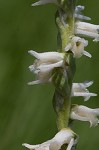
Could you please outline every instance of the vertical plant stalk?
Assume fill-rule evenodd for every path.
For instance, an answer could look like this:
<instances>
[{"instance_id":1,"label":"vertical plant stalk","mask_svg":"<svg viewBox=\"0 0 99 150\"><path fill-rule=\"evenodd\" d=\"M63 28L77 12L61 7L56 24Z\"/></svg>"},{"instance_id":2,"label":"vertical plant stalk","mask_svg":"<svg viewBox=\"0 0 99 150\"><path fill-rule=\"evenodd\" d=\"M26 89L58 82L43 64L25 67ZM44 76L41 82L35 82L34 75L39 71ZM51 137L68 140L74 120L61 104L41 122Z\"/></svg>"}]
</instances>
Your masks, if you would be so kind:
<instances>
[{"instance_id":1,"label":"vertical plant stalk","mask_svg":"<svg viewBox=\"0 0 99 150\"><path fill-rule=\"evenodd\" d=\"M57 114L57 122L58 130L60 130L64 128L68 127L69 120L69 116L71 105L71 91L72 83L75 71L75 58L74 58L72 53L70 52L68 52L65 57L64 61L68 62L68 64L64 62L65 66L64 65L64 69L61 69L57 71L54 72L56 72L53 78L53 82L54 82L56 89L55 87L55 92L54 96L53 101L54 108ZM63 8L59 8L59 9L56 15L56 22L58 29L59 33L58 34L59 41L58 39L58 45L60 45L59 50L60 52L64 52L65 50L65 48L71 39L71 38L74 34L74 18L73 14L75 7L74 2L75 4L75 0L69 1L71 0L66 0L68 1L62 1Z\"/></svg>"},{"instance_id":2,"label":"vertical plant stalk","mask_svg":"<svg viewBox=\"0 0 99 150\"><path fill-rule=\"evenodd\" d=\"M57 126L59 131L64 128L68 128L69 124L69 120L71 105L71 91L73 79L75 72L76 68L75 63L75 58L74 58L72 53L71 52L67 52L69 53L65 54L64 63L65 64L63 69L58 70L54 76L53 79L55 86L55 91L53 99L53 105L57 115ZM75 4L75 0L69 1L70 0L65 1L67 0L63 1L61 1L63 7L62 7L63 9L60 8L56 14L56 22L58 29L59 33L58 34L58 39L59 50L60 52L64 52L67 45L70 41L74 34L74 15L73 17L75 7L74 2ZM63 145L61 149L62 150L66 149L66 145ZM67 62L69 63L66 63Z\"/></svg>"}]
</instances>

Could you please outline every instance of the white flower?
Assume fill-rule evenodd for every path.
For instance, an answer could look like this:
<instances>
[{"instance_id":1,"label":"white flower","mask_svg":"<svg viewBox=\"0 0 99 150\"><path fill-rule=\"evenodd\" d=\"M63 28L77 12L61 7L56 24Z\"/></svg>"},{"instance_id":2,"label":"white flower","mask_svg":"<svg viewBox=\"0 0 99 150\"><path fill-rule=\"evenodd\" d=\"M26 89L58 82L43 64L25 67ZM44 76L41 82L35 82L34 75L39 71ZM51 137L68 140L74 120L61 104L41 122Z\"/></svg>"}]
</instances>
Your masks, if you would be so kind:
<instances>
[{"instance_id":1,"label":"white flower","mask_svg":"<svg viewBox=\"0 0 99 150\"><path fill-rule=\"evenodd\" d=\"M99 25L94 25L89 23L78 21L76 22L75 23L75 34L80 35L86 36L92 38L94 38L94 41L97 41L95 42L99 41L99 36L98 32L99 28Z\"/></svg>"},{"instance_id":2,"label":"white flower","mask_svg":"<svg viewBox=\"0 0 99 150\"><path fill-rule=\"evenodd\" d=\"M90 93L87 88L88 87L92 85L93 83L91 80L90 82L80 83L73 83L72 88L72 96L80 96L84 97L84 101L90 100L88 99L92 96L96 96L98 95L94 93Z\"/></svg>"},{"instance_id":3,"label":"white flower","mask_svg":"<svg viewBox=\"0 0 99 150\"><path fill-rule=\"evenodd\" d=\"M72 43L70 43L66 46L65 51L67 51L71 50L73 53L75 58L78 58L82 56L83 55L84 55L91 58L91 54L84 50L84 48L88 45L88 41L82 38L75 36L73 38L72 36L71 42Z\"/></svg>"},{"instance_id":4,"label":"white flower","mask_svg":"<svg viewBox=\"0 0 99 150\"><path fill-rule=\"evenodd\" d=\"M58 5L58 4L57 0L39 0L39 1L32 4L32 6L44 5L50 3L54 3L54 4Z\"/></svg>"},{"instance_id":5,"label":"white flower","mask_svg":"<svg viewBox=\"0 0 99 150\"><path fill-rule=\"evenodd\" d=\"M93 109L89 108L85 106L79 105L74 105L71 110L70 118L74 120L87 121L91 122L90 123L90 127L95 126L97 126L99 122L98 118L96 117L99 116L99 108Z\"/></svg>"},{"instance_id":6,"label":"white flower","mask_svg":"<svg viewBox=\"0 0 99 150\"><path fill-rule=\"evenodd\" d=\"M91 18L83 15L81 13L82 9L83 11L85 7L80 5L79 5L77 6L76 6L75 10L74 17L79 20L79 19L82 20L91 20Z\"/></svg>"},{"instance_id":7,"label":"white flower","mask_svg":"<svg viewBox=\"0 0 99 150\"><path fill-rule=\"evenodd\" d=\"M27 84L31 85L41 83L47 82L51 81L51 77L53 69L58 67L62 67L63 63L64 54L63 53L53 52L38 53L32 50L29 51L29 52L31 55L36 57L36 60L35 60L33 65L29 66L30 71L36 74L37 78L37 80L35 81L30 82Z\"/></svg>"},{"instance_id":8,"label":"white flower","mask_svg":"<svg viewBox=\"0 0 99 150\"><path fill-rule=\"evenodd\" d=\"M26 144L22 144L22 145L31 150L61 150L59 149L63 146L61 145L68 144L67 149L67 150L71 150L72 146L76 144L77 142L77 136L71 129L67 128L68 129L63 129L55 135L55 137L50 140L45 142L41 144L35 145L31 145L24 143Z\"/></svg>"}]
</instances>

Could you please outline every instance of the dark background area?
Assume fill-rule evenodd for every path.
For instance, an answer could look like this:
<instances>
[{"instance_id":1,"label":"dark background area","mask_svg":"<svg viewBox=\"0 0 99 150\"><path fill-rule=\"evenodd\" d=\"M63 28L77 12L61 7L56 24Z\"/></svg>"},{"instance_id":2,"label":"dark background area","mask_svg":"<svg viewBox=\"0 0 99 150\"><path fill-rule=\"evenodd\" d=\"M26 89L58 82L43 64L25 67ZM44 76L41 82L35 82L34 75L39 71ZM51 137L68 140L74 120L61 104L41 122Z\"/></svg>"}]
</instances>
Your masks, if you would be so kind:
<instances>
[{"instance_id":1,"label":"dark background area","mask_svg":"<svg viewBox=\"0 0 99 150\"><path fill-rule=\"evenodd\" d=\"M54 17L57 7L51 4L45 6L33 7L29 6L34 2L31 0L9 0L0 0L0 150L22 150L26 149L22 147L22 143L26 142L29 143L34 144L43 142L51 138L55 135L57 131L56 124L56 117L52 105L52 99L54 91L53 85L46 84L42 85L28 86L27 82L34 80L34 75L29 71L28 66L32 64L34 60L34 58L28 54L28 50L32 49L39 52L52 51L56 51L57 47L57 43L56 39L57 35L57 30L55 24ZM94 84L89 88L91 92L99 93L99 43L93 43L90 38L89 44L86 50L90 52L93 56L91 59L84 56L77 60L77 69L75 77L75 82L81 82L93 80ZM89 123L76 121L73 126L73 129L80 137L78 145L78 150L97 150L99 146L99 126L92 128L89 127ZM84 14L91 17L92 19L91 23L99 24L99 0L94 1L94 0L89 1L85 0L79 0L78 4L85 5L86 9L84 10ZM99 107L99 96L92 98L87 102L84 102L82 97L72 99L72 102L88 106L88 107L95 108Z\"/></svg>"}]
</instances>

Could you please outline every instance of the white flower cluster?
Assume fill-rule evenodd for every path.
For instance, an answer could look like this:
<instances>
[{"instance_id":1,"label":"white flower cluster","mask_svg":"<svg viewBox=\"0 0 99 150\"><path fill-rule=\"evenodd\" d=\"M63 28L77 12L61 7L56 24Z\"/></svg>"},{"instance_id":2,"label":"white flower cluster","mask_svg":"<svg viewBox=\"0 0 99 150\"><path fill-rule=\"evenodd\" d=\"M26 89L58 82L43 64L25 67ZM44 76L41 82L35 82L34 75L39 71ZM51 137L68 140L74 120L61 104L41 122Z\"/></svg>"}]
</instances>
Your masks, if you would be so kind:
<instances>
[{"instance_id":1,"label":"white flower cluster","mask_svg":"<svg viewBox=\"0 0 99 150\"><path fill-rule=\"evenodd\" d=\"M25 143L23 144L22 145L31 150L60 150L62 146L62 145L67 144L68 146L67 145L67 150L71 150L71 149L77 142L78 138L77 136L71 129L67 128L65 129L63 129L57 133L54 137L53 139L52 137L52 139L45 142L41 144L35 145L30 145Z\"/></svg>"},{"instance_id":2,"label":"white flower cluster","mask_svg":"<svg viewBox=\"0 0 99 150\"><path fill-rule=\"evenodd\" d=\"M99 116L99 108L93 109L89 108L85 106L79 105L81 106L77 105L72 105L71 113L70 114L70 118L73 120L88 121L90 122L90 127L97 126L99 122L98 118L96 117ZM98 95L94 93L90 93L88 89L86 88L92 85L93 83L91 80L90 82L78 83L73 83L72 88L72 96L80 96L84 97L84 101L90 100L88 99L92 96L96 96Z\"/></svg>"},{"instance_id":3,"label":"white flower cluster","mask_svg":"<svg viewBox=\"0 0 99 150\"><path fill-rule=\"evenodd\" d=\"M82 15L82 10L84 10L84 6L79 6L81 5L77 6L76 6L75 10L74 15L76 21L75 22L74 32L75 36L71 37L70 44L69 42L65 49L65 51L67 51L71 50L73 52L74 56L74 57L78 58L82 56L83 55L84 55L91 58L91 54L90 54L86 51L83 49L88 45L88 41L83 38L79 37L79 35L82 36L93 38L95 42L99 41L99 32L98 34L99 29L99 25L94 25L90 23L84 22L82 21L85 20L91 20L91 18L86 16ZM59 6L59 2L56 0L39 0L39 1L32 4L32 6L44 5L49 3L53 3Z\"/></svg>"},{"instance_id":4,"label":"white flower cluster","mask_svg":"<svg viewBox=\"0 0 99 150\"><path fill-rule=\"evenodd\" d=\"M83 38L79 37L79 35L85 37L93 38L95 42L99 41L99 25L94 25L90 23L85 22L82 20L91 20L90 18L81 14L81 11L84 10L84 6L80 6L80 5L76 7L74 15L75 19L75 21L74 34L76 35L71 38L71 42L69 43L68 44L65 49L65 51L67 51L71 50L73 52L74 56L74 57L78 58L82 56L83 55L84 55L90 58L92 57L91 54L84 50L87 45L88 45L88 41Z\"/></svg>"},{"instance_id":5,"label":"white flower cluster","mask_svg":"<svg viewBox=\"0 0 99 150\"><path fill-rule=\"evenodd\" d=\"M37 78L37 79L38 80L27 83L30 85L36 84L49 82L51 81L52 73L53 69L55 68L62 67L63 63L64 55L63 53L53 52L38 53L32 50L30 50L29 53L37 58L35 59L37 60L35 60L33 65L29 66L30 71L36 74Z\"/></svg>"}]
</instances>

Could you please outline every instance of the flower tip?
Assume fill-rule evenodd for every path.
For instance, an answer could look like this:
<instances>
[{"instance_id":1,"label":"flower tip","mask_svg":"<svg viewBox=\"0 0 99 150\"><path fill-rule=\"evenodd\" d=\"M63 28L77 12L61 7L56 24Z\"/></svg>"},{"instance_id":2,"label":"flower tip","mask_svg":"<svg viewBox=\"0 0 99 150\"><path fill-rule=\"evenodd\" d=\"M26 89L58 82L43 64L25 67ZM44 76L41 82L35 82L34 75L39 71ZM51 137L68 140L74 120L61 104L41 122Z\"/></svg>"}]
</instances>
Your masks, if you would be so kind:
<instances>
[{"instance_id":1,"label":"flower tip","mask_svg":"<svg viewBox=\"0 0 99 150\"><path fill-rule=\"evenodd\" d=\"M92 58L92 55L88 52L84 50L83 53L84 55L90 58Z\"/></svg>"},{"instance_id":2,"label":"flower tip","mask_svg":"<svg viewBox=\"0 0 99 150\"><path fill-rule=\"evenodd\" d=\"M34 85L44 83L44 81L38 80L36 80L34 81L26 83L29 85Z\"/></svg>"},{"instance_id":3,"label":"flower tip","mask_svg":"<svg viewBox=\"0 0 99 150\"><path fill-rule=\"evenodd\" d=\"M44 5L49 3L53 3L57 4L57 0L39 0L39 1L32 4L31 6L35 6Z\"/></svg>"},{"instance_id":4,"label":"flower tip","mask_svg":"<svg viewBox=\"0 0 99 150\"><path fill-rule=\"evenodd\" d=\"M99 40L99 38L97 38L92 41L94 42L98 42Z\"/></svg>"},{"instance_id":5,"label":"flower tip","mask_svg":"<svg viewBox=\"0 0 99 150\"><path fill-rule=\"evenodd\" d=\"M25 143L24 143L21 145L25 147Z\"/></svg>"},{"instance_id":6,"label":"flower tip","mask_svg":"<svg viewBox=\"0 0 99 150\"><path fill-rule=\"evenodd\" d=\"M39 55L36 51L30 50L29 49L28 53L33 56L37 58L38 59L39 59Z\"/></svg>"},{"instance_id":7,"label":"flower tip","mask_svg":"<svg viewBox=\"0 0 99 150\"><path fill-rule=\"evenodd\" d=\"M51 3L53 3L57 5L58 5L58 4L57 0L39 0L39 1L32 4L30 5L32 6L36 6L43 5Z\"/></svg>"},{"instance_id":8,"label":"flower tip","mask_svg":"<svg viewBox=\"0 0 99 150\"><path fill-rule=\"evenodd\" d=\"M27 85L34 85L30 82L28 82Z\"/></svg>"},{"instance_id":9,"label":"flower tip","mask_svg":"<svg viewBox=\"0 0 99 150\"><path fill-rule=\"evenodd\" d=\"M46 4L48 2L45 0L40 0L32 4L30 5L32 6L37 6Z\"/></svg>"},{"instance_id":10,"label":"flower tip","mask_svg":"<svg viewBox=\"0 0 99 150\"><path fill-rule=\"evenodd\" d=\"M31 70L33 70L34 66L33 68L33 65L29 65L31 66L27 67Z\"/></svg>"},{"instance_id":11,"label":"flower tip","mask_svg":"<svg viewBox=\"0 0 99 150\"><path fill-rule=\"evenodd\" d=\"M42 5L38 2L34 2L36 3L31 4L31 6L35 6Z\"/></svg>"},{"instance_id":12,"label":"flower tip","mask_svg":"<svg viewBox=\"0 0 99 150\"><path fill-rule=\"evenodd\" d=\"M78 5L77 7L76 5L76 11L81 11L85 9L85 6Z\"/></svg>"},{"instance_id":13,"label":"flower tip","mask_svg":"<svg viewBox=\"0 0 99 150\"><path fill-rule=\"evenodd\" d=\"M29 148L29 144L25 143L23 143L22 146L28 148Z\"/></svg>"},{"instance_id":14,"label":"flower tip","mask_svg":"<svg viewBox=\"0 0 99 150\"><path fill-rule=\"evenodd\" d=\"M95 93L93 93L93 96L97 96L97 94Z\"/></svg>"},{"instance_id":15,"label":"flower tip","mask_svg":"<svg viewBox=\"0 0 99 150\"><path fill-rule=\"evenodd\" d=\"M88 87L92 85L93 83L93 81L85 81L84 84L85 87Z\"/></svg>"},{"instance_id":16,"label":"flower tip","mask_svg":"<svg viewBox=\"0 0 99 150\"><path fill-rule=\"evenodd\" d=\"M89 100L91 96L93 97L98 95L95 93L89 93L86 95L90 95L88 96L84 96L84 100L85 102Z\"/></svg>"},{"instance_id":17,"label":"flower tip","mask_svg":"<svg viewBox=\"0 0 99 150\"><path fill-rule=\"evenodd\" d=\"M35 146L34 145L26 144L28 143L24 143L21 145L31 150L33 149L34 150L35 148ZM36 145L36 147L37 147L37 146Z\"/></svg>"},{"instance_id":18,"label":"flower tip","mask_svg":"<svg viewBox=\"0 0 99 150\"><path fill-rule=\"evenodd\" d=\"M31 54L33 53L33 50L29 50L28 53Z\"/></svg>"}]
</instances>

